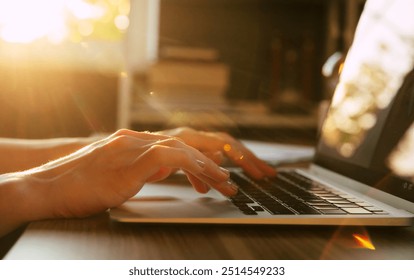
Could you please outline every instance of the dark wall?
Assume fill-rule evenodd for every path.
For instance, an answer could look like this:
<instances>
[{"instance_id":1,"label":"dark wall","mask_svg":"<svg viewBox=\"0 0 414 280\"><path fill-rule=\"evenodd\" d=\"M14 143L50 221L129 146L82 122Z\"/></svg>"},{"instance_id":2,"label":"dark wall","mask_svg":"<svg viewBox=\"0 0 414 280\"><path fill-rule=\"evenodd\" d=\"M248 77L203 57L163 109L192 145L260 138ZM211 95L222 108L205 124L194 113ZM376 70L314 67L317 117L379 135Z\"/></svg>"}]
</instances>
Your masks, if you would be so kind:
<instances>
[{"instance_id":1,"label":"dark wall","mask_svg":"<svg viewBox=\"0 0 414 280\"><path fill-rule=\"evenodd\" d=\"M160 38L160 46L171 44L199 47L212 47L219 50L222 60L231 66L231 85L227 94L229 98L261 100L266 99L293 84L305 99L317 101L321 96L321 68L325 58L324 43L325 45L327 1L318 0L163 0L161 7Z\"/></svg>"}]
</instances>

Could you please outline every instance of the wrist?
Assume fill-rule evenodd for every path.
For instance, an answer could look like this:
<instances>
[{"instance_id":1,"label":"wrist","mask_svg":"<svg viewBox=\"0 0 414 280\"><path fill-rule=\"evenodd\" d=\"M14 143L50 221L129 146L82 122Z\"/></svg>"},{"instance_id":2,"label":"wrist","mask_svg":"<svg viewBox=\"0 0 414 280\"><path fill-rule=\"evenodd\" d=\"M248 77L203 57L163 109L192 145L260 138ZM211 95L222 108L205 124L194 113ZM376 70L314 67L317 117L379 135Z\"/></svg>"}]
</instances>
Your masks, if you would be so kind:
<instances>
[{"instance_id":1,"label":"wrist","mask_svg":"<svg viewBox=\"0 0 414 280\"><path fill-rule=\"evenodd\" d=\"M19 219L21 223L27 223L33 221L53 218L52 203L54 199L51 191L50 190L50 183L43 182L32 178L32 175L25 172L20 172L16 173L12 173L6 183L7 184L11 194L11 203L13 203L14 212L18 215L17 219Z\"/></svg>"}]
</instances>

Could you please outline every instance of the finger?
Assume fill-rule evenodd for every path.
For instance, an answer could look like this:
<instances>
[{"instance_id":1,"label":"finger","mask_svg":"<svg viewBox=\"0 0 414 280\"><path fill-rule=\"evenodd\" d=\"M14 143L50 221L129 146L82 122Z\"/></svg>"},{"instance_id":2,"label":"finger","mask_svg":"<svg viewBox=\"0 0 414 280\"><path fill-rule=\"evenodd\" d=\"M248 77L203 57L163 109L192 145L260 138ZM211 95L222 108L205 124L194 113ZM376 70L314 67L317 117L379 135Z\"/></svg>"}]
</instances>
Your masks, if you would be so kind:
<instances>
[{"instance_id":1,"label":"finger","mask_svg":"<svg viewBox=\"0 0 414 280\"><path fill-rule=\"evenodd\" d=\"M125 129L121 129L105 138L98 140L87 146L82 150L86 151L90 151L94 149L102 147L105 148L107 145L111 150L117 147L122 150L126 150L128 148L134 148L143 146L145 143L149 144L155 141L164 140L172 137L167 136L154 134L147 132L138 132L130 130Z\"/></svg>"},{"instance_id":2,"label":"finger","mask_svg":"<svg viewBox=\"0 0 414 280\"><path fill-rule=\"evenodd\" d=\"M210 178L205 176L202 174L197 174L199 175L194 175L197 179L197 180L202 182L208 186L209 186L215 189L224 195L230 197L236 195L238 191L238 187L231 182L230 180L222 181L215 181Z\"/></svg>"},{"instance_id":3,"label":"finger","mask_svg":"<svg viewBox=\"0 0 414 280\"><path fill-rule=\"evenodd\" d=\"M262 160L254 156L254 158L252 158L252 164L258 167L265 175L265 176L272 177L276 176L277 172L275 168L271 166Z\"/></svg>"},{"instance_id":4,"label":"finger","mask_svg":"<svg viewBox=\"0 0 414 280\"><path fill-rule=\"evenodd\" d=\"M161 146L179 149L181 149L190 153L200 161L198 163L204 165L204 170L203 174L210 177L215 181L221 181L228 180L229 176L229 172L225 169L222 168L216 164L213 160L209 158L198 150L192 147L187 145L176 138L168 138L168 139L156 141L156 146ZM184 169L186 168L181 168Z\"/></svg>"},{"instance_id":5,"label":"finger","mask_svg":"<svg viewBox=\"0 0 414 280\"><path fill-rule=\"evenodd\" d=\"M105 146L109 146L111 150L107 152L116 154L118 150L123 150L123 153L130 153L134 155L134 151L141 153L151 148L154 144L171 147L191 149L178 138L148 133L141 133L128 130L120 130L110 138L109 138L100 145ZM250 151L241 144L225 134L216 134L221 136L222 139L228 140L222 147L223 152L220 149L213 152L207 152L206 155L217 164L221 163L223 159L223 153L236 164L241 167L251 176L258 179L268 176L274 176L276 172L274 169L259 159ZM211 139L208 140L214 146L218 146L219 144ZM205 137L211 137L209 133L200 133ZM193 152L197 153L199 151L193 148ZM108 145L108 141L112 142L110 146ZM124 147L130 147L127 149ZM212 165L208 165L210 168Z\"/></svg>"},{"instance_id":6,"label":"finger","mask_svg":"<svg viewBox=\"0 0 414 280\"><path fill-rule=\"evenodd\" d=\"M155 164L153 169L148 172L150 174L143 183L162 177L162 173L159 169L166 170L164 169L180 168L186 171L187 174L192 174L188 176L191 183L197 191L204 193L208 190L208 185L209 185L216 189L224 195L229 196L234 195L237 191L237 187L228 181L229 175L228 171L218 166L213 161L209 159L198 150L187 145L175 138L170 137L163 140L149 141L143 146L149 147L144 153L155 154L152 156L148 156L148 159L152 159L156 158L160 161L153 161ZM189 162L190 157L192 160L192 164L188 164L191 160ZM222 157L216 152L216 157ZM196 162L196 167L194 170L194 162ZM147 162L148 167L152 162Z\"/></svg>"},{"instance_id":7,"label":"finger","mask_svg":"<svg viewBox=\"0 0 414 280\"><path fill-rule=\"evenodd\" d=\"M201 151L208 155L211 155L218 152L224 153L232 162L241 167L251 176L255 178L262 178L266 176L274 176L276 173L274 168L268 165L263 161L258 158L248 149L241 143L228 134L226 133L196 131L191 129L185 129L177 133L184 138L186 143L197 148ZM213 160L218 164L218 158Z\"/></svg>"},{"instance_id":8,"label":"finger","mask_svg":"<svg viewBox=\"0 0 414 280\"><path fill-rule=\"evenodd\" d=\"M228 180L228 174L213 162L196 150L171 147L160 145L154 145L138 157L134 163L126 172L125 176L129 176L130 180L137 180L142 183L144 183L161 169L166 167L173 168L179 168L200 178L202 173L202 178L207 178L213 182L220 182Z\"/></svg>"},{"instance_id":9,"label":"finger","mask_svg":"<svg viewBox=\"0 0 414 280\"><path fill-rule=\"evenodd\" d=\"M205 170L202 172L216 181L220 181L227 180L229 176L228 172L220 167L196 149L187 145L176 138L169 137L164 139L148 140L137 139L131 136L122 135L118 136L102 147L107 149L107 153L114 155L122 156L125 158L129 157L133 161L142 154L157 147L160 148L164 147L166 152L170 148L180 149L184 152L191 154L197 160L199 165L202 164ZM172 168L180 168L184 169L187 167L178 165L176 166L161 166L160 168L165 170L159 170L146 179L149 181L153 181L164 177L172 172ZM157 157L164 157L169 155L160 155ZM189 171L193 172L195 171L191 170Z\"/></svg>"},{"instance_id":10,"label":"finger","mask_svg":"<svg viewBox=\"0 0 414 280\"><path fill-rule=\"evenodd\" d=\"M209 186L214 188L221 193L226 196L232 196L236 194L239 189L228 180L229 176L229 172L226 170L218 166L212 161L205 157L204 158L196 160L197 166L202 168L201 172L189 168L184 164L177 166L184 170L185 173L189 175L188 177L190 182L198 192L205 193L209 190ZM179 160L181 155L184 155L184 158L189 155L183 150L176 147L158 146L164 149L168 149L169 152L173 151L176 155L172 155L167 159L175 158ZM203 156L199 151L190 147L186 147L193 151L195 156ZM166 144L166 142L162 142L160 143ZM171 141L170 145L173 145Z\"/></svg>"},{"instance_id":11,"label":"finger","mask_svg":"<svg viewBox=\"0 0 414 280\"><path fill-rule=\"evenodd\" d=\"M115 137L123 135L133 137L138 139L147 140L164 140L172 137L170 136L163 135L156 133L152 133L147 131L143 132L134 131L134 130L125 129L121 129L117 131L110 136L108 137Z\"/></svg>"},{"instance_id":12,"label":"finger","mask_svg":"<svg viewBox=\"0 0 414 280\"><path fill-rule=\"evenodd\" d=\"M218 151L214 152L203 152L206 156L212 160L217 164L219 165L223 163L224 159L224 156L222 151Z\"/></svg>"},{"instance_id":13,"label":"finger","mask_svg":"<svg viewBox=\"0 0 414 280\"><path fill-rule=\"evenodd\" d=\"M204 194L208 192L210 189L210 188L207 183L199 179L195 176L190 173L186 172L185 173L186 175L190 183L191 183L195 190L199 192Z\"/></svg>"},{"instance_id":14,"label":"finger","mask_svg":"<svg viewBox=\"0 0 414 280\"><path fill-rule=\"evenodd\" d=\"M170 176L174 171L174 169L173 168L165 167L161 167L158 171L147 179L147 182L154 182L163 180Z\"/></svg>"},{"instance_id":15,"label":"finger","mask_svg":"<svg viewBox=\"0 0 414 280\"><path fill-rule=\"evenodd\" d=\"M249 149L241 142L235 139L231 136L225 133L218 133L220 138L226 141L223 145L222 148L227 156L235 163L245 169L245 171L251 175L256 178L267 176L271 177L276 175L276 170L265 162L259 158Z\"/></svg>"},{"instance_id":16,"label":"finger","mask_svg":"<svg viewBox=\"0 0 414 280\"><path fill-rule=\"evenodd\" d=\"M217 182L219 181L215 181L201 173L201 174L194 175L188 172L186 172L188 179L195 189L201 193L205 193L209 191L211 187L215 189L224 195L230 197L235 195L238 191L238 187L231 182L230 180L223 181Z\"/></svg>"},{"instance_id":17,"label":"finger","mask_svg":"<svg viewBox=\"0 0 414 280\"><path fill-rule=\"evenodd\" d=\"M227 157L235 164L239 166L244 169L246 173L253 177L253 178L260 179L267 176L275 176L275 170L264 162L255 156L253 153L240 143L236 141L232 141L234 142L224 144L223 150Z\"/></svg>"},{"instance_id":18,"label":"finger","mask_svg":"<svg viewBox=\"0 0 414 280\"><path fill-rule=\"evenodd\" d=\"M118 158L123 158L124 161L128 156L135 160L136 156L143 153L155 145L161 145L173 147L177 147L184 148L185 144L176 138L165 136L160 135L160 136L149 133L140 133L128 130L121 130L104 140L100 141L96 143L94 148L98 148L105 149L107 154L111 154L115 156L118 155Z\"/></svg>"}]
</instances>

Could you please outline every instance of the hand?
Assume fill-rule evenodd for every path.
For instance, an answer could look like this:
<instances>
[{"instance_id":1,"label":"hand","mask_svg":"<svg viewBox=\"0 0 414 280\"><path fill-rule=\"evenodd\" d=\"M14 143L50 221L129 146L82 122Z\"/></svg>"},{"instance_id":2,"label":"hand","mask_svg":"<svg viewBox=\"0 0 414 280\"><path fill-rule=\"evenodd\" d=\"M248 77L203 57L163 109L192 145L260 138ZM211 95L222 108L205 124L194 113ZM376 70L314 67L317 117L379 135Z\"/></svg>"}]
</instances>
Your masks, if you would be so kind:
<instances>
[{"instance_id":1,"label":"hand","mask_svg":"<svg viewBox=\"0 0 414 280\"><path fill-rule=\"evenodd\" d=\"M237 191L237 187L228 182L229 174L197 149L186 144L177 138L158 134L121 130L106 138L89 145L66 157L51 162L37 168L31 169L23 173L31 191L38 190L33 197L39 198L39 192L48 197L38 200L44 204L37 207L48 207L46 212L53 212L52 217L79 217L91 215L119 205L140 191L145 183L164 179L175 169L182 169L187 175L194 188L201 193L206 193L211 186L226 196L234 195Z\"/></svg>"},{"instance_id":2,"label":"hand","mask_svg":"<svg viewBox=\"0 0 414 280\"><path fill-rule=\"evenodd\" d=\"M258 179L275 176L276 172L274 168L270 166L258 158L240 142L235 139L226 133L216 132L209 132L199 131L186 127L180 128L159 132L162 134L169 135L180 138L185 143L199 150L216 162L218 165L222 162L225 156L237 165L241 167L252 177Z\"/></svg>"}]
</instances>

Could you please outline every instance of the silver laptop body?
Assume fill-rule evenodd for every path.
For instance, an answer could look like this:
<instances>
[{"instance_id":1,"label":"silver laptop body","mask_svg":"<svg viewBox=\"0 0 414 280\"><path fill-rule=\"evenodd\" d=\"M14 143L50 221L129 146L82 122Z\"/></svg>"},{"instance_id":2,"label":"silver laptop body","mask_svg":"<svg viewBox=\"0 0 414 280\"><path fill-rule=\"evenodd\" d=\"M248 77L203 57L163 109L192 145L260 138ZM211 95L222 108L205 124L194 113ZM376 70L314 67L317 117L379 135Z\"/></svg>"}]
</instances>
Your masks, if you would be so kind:
<instances>
[{"instance_id":1,"label":"silver laptop body","mask_svg":"<svg viewBox=\"0 0 414 280\"><path fill-rule=\"evenodd\" d=\"M309 169L297 169L296 171L341 193L384 211L382 214L352 214L340 215L304 214L274 215L266 211L258 211L256 215L246 215L227 198L213 189L207 194L203 195L196 193L190 184L186 182L183 174L178 174L174 177L164 182L146 185L139 193L121 206L110 210L110 218L120 222L145 223L184 223L219 224L269 224L292 225L360 225L383 226L404 226L411 225L414 220L414 203L376 189L313 164ZM257 203L247 204L252 208L261 206Z\"/></svg>"}]
</instances>

